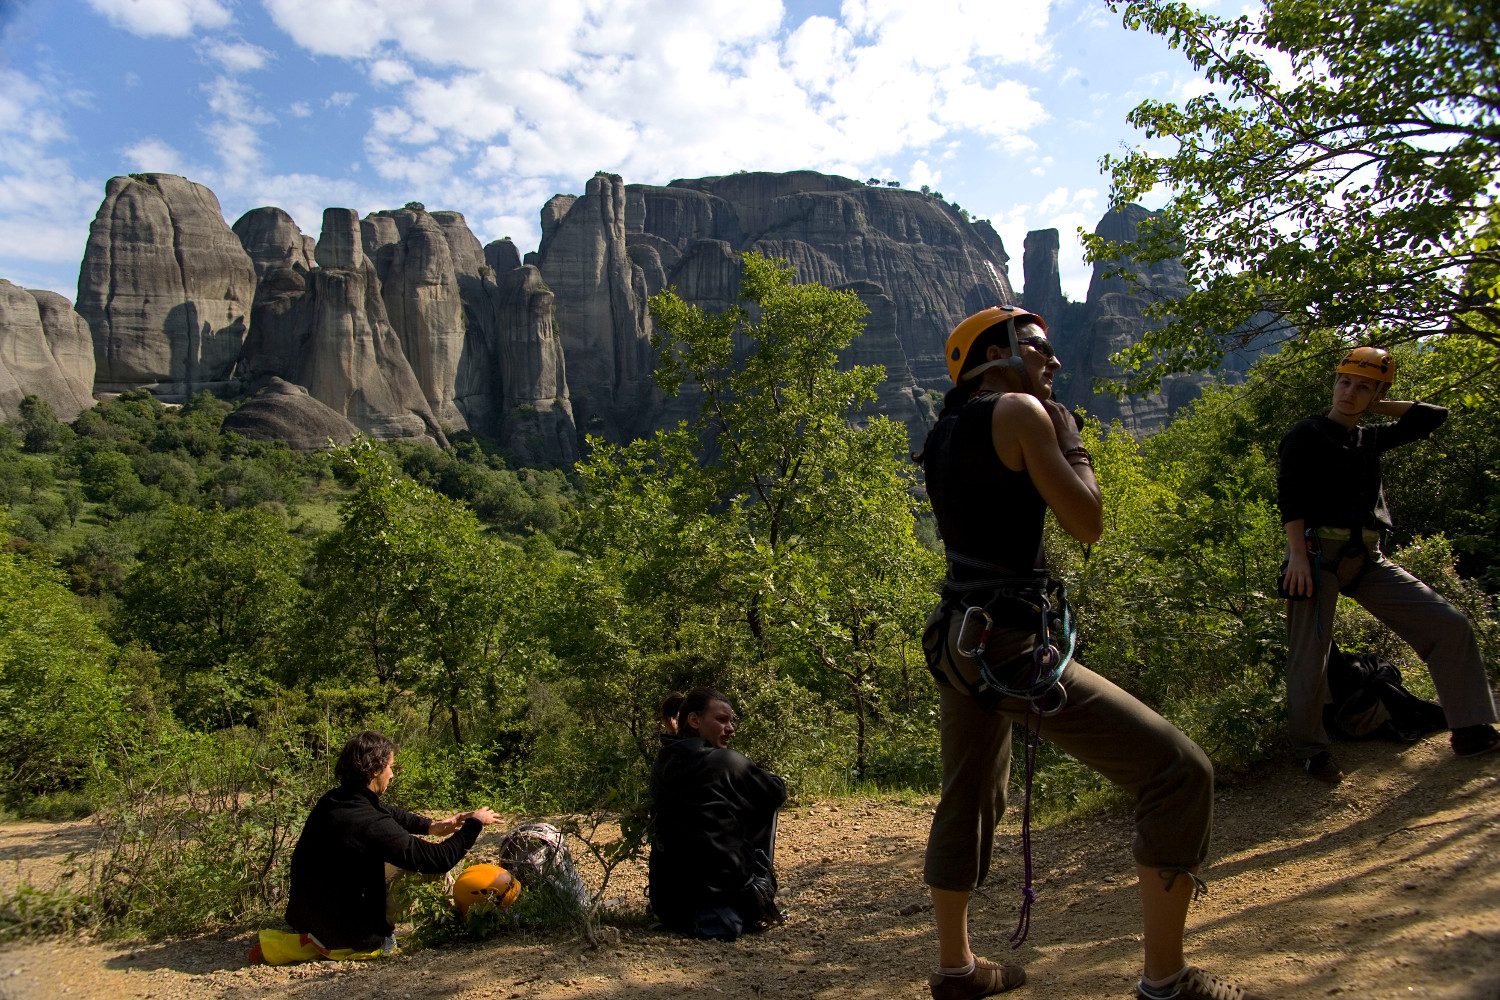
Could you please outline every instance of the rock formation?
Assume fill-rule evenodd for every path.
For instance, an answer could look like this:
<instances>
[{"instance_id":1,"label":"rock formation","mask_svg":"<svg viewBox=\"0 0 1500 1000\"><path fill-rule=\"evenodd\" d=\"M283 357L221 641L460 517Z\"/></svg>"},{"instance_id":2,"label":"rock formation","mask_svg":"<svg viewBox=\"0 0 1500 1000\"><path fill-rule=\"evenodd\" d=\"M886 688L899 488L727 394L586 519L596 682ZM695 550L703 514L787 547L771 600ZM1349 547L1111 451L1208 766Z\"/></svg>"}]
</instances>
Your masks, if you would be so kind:
<instances>
[{"instance_id":1,"label":"rock formation","mask_svg":"<svg viewBox=\"0 0 1500 1000\"><path fill-rule=\"evenodd\" d=\"M1024 308L1040 315L1050 324L1064 312L1064 299L1060 282L1060 234L1056 228L1029 232L1025 238L1023 254L1024 286L1021 303Z\"/></svg>"},{"instance_id":2,"label":"rock formation","mask_svg":"<svg viewBox=\"0 0 1500 1000\"><path fill-rule=\"evenodd\" d=\"M1159 327L1159 321L1147 319L1144 312L1155 302L1183 296L1189 289L1182 264L1174 259L1155 263L1135 280L1104 276L1118 265L1111 262L1097 262L1084 305L1064 301L1059 314L1063 321L1054 325L1049 315L1049 329L1064 365L1058 388L1058 397L1069 406L1081 407L1107 424L1118 419L1129 432L1139 435L1161 428L1180 407L1197 398L1216 379L1235 382L1261 350L1254 344L1216 374L1202 372L1171 374L1163 379L1161 391L1118 399L1092 390L1094 378L1117 378L1122 371L1109 360L1112 355L1139 341L1148 329ZM1095 231L1109 240L1123 242L1135 239L1139 224L1154 213L1133 204L1106 213ZM1031 237L1039 237L1036 278L1040 296L1049 295L1052 282L1041 259L1046 234L1031 233L1028 237L1026 303L1032 302Z\"/></svg>"},{"instance_id":3,"label":"rock formation","mask_svg":"<svg viewBox=\"0 0 1500 1000\"><path fill-rule=\"evenodd\" d=\"M567 381L564 350L553 325L555 295L543 282L537 267L523 266L499 274L500 357L498 366L506 409L499 430L500 440L526 462L548 462L569 464L577 459L577 434Z\"/></svg>"},{"instance_id":4,"label":"rock formation","mask_svg":"<svg viewBox=\"0 0 1500 1000\"><path fill-rule=\"evenodd\" d=\"M718 242L734 253L752 250L789 260L801 280L837 287L865 281L877 284L894 305L893 326L914 383L926 389L942 388L948 378L941 351L949 331L964 316L991 305L1014 301L1004 248L988 222L968 222L953 206L919 192L871 186L853 180L806 171L779 174L751 173L672 182L665 187L630 185L627 189L627 229L631 255L643 269L650 291L675 284L690 301L721 302L723 281L693 247L702 241Z\"/></svg>"},{"instance_id":5,"label":"rock formation","mask_svg":"<svg viewBox=\"0 0 1500 1000\"><path fill-rule=\"evenodd\" d=\"M216 197L207 188L174 175L154 173L111 178L91 229L79 277L77 309L91 328L96 364L95 391L106 393L147 386L164 401L181 402L199 390L231 390L230 379L246 335L256 286L256 269L236 236L224 221Z\"/></svg>"},{"instance_id":6,"label":"rock formation","mask_svg":"<svg viewBox=\"0 0 1500 1000\"><path fill-rule=\"evenodd\" d=\"M422 208L412 207L374 213L362 222L363 250L373 261L389 319L432 410L440 420L457 429L467 429L467 422L455 402L455 389L465 338L464 308L452 252L442 225Z\"/></svg>"},{"instance_id":7,"label":"rock formation","mask_svg":"<svg viewBox=\"0 0 1500 1000\"><path fill-rule=\"evenodd\" d=\"M303 234L291 216L278 207L263 207L248 211L231 227L254 264L258 280L271 268L279 266L309 271L315 266L315 252L316 240Z\"/></svg>"},{"instance_id":8,"label":"rock formation","mask_svg":"<svg viewBox=\"0 0 1500 1000\"><path fill-rule=\"evenodd\" d=\"M554 295L555 323L564 352L569 392L574 416L585 429L625 441L655 428L660 396L652 377L655 365L644 271L633 263L626 249L626 188L619 176L600 173L588 181L583 197L558 196L549 201L542 212L543 237L537 253L527 256Z\"/></svg>"},{"instance_id":9,"label":"rock formation","mask_svg":"<svg viewBox=\"0 0 1500 1000\"><path fill-rule=\"evenodd\" d=\"M662 401L652 382L651 322L643 300L669 286L688 301L715 312L738 303L740 252L755 251L789 260L801 280L854 289L872 310L871 325L852 351L864 361L884 363L889 377L878 405L921 434L932 415L927 390L941 388L947 377L941 348L954 323L981 307L1013 300L1004 248L988 223L969 223L954 207L919 193L870 186L844 178L804 171L781 174L750 173L674 182L666 186L626 185L609 174L591 179L582 198L558 195L542 210L542 246L527 260L536 264L557 298L557 325L567 356L568 383L576 414L588 429L622 440L691 415L697 399L690 385L675 400Z\"/></svg>"},{"instance_id":10,"label":"rock formation","mask_svg":"<svg viewBox=\"0 0 1500 1000\"><path fill-rule=\"evenodd\" d=\"M859 365L882 365L887 377L877 388L876 398L865 405L857 416L864 419L879 414L903 422L914 445L919 444L936 418L934 403L928 392L916 384L906 360L897 332L898 309L893 299L875 282L859 281L839 289L853 291L870 311L865 320L865 330L840 357L841 368Z\"/></svg>"},{"instance_id":11,"label":"rock formation","mask_svg":"<svg viewBox=\"0 0 1500 1000\"><path fill-rule=\"evenodd\" d=\"M260 284L238 373L250 385L265 384L273 375L306 388L312 397L366 433L378 438L426 438L444 445L447 440L388 320L375 267L361 249L359 217L351 209L325 209L323 232L315 249L316 268L310 272L282 265L268 269Z\"/></svg>"},{"instance_id":12,"label":"rock formation","mask_svg":"<svg viewBox=\"0 0 1500 1000\"><path fill-rule=\"evenodd\" d=\"M315 451L326 447L331 440L335 444L347 444L360 430L344 417L313 397L301 386L273 377L265 389L226 416L222 424L222 430L258 440L285 442L291 448L302 451Z\"/></svg>"},{"instance_id":13,"label":"rock formation","mask_svg":"<svg viewBox=\"0 0 1500 1000\"><path fill-rule=\"evenodd\" d=\"M19 406L24 396L35 395L47 402L58 420L70 421L94 403L91 393L94 373L93 345L88 326L63 296L47 291L24 289L0 278L0 423L20 418Z\"/></svg>"},{"instance_id":14,"label":"rock formation","mask_svg":"<svg viewBox=\"0 0 1500 1000\"><path fill-rule=\"evenodd\" d=\"M298 418L315 428L295 439L311 447L346 423L374 437L446 440L444 427L488 436L526 462L572 462L583 431L623 441L694 415L702 397L692 384L666 400L655 385L649 296L668 287L704 310L721 311L739 303L741 253L755 251L789 260L800 279L854 292L870 310L865 331L844 354L841 364L882 364L888 376L858 419L882 413L904 422L916 440L932 421L934 396L949 387L942 346L953 324L982 307L1014 301L1006 251L993 228L936 197L807 171L780 174L752 173L634 186L603 172L589 181L582 196L556 195L541 210L542 244L523 259L509 238L481 246L461 214L409 205L360 217L351 209L327 209L316 243L279 207L256 208L227 227L211 191L176 176L157 173L113 178L93 224L79 279L78 317L61 297L5 286L0 319L0 416L25 392L38 392L63 416L86 406L89 351L79 351L82 329L88 330L99 393L146 386L169 402L206 388L232 398L267 390L238 417L249 433L290 433ZM1185 292L1184 272L1175 260L1156 265L1138 286L1096 272L1086 304L1069 302L1060 290L1057 230L1027 235L1025 305L1044 315L1065 366L1059 396L1136 431L1149 431L1202 389L1209 375L1173 375L1157 394L1119 401L1091 393L1092 378L1117 374L1107 359L1143 336L1148 303ZM1131 205L1102 219L1100 234L1128 240L1148 212Z\"/></svg>"}]
</instances>

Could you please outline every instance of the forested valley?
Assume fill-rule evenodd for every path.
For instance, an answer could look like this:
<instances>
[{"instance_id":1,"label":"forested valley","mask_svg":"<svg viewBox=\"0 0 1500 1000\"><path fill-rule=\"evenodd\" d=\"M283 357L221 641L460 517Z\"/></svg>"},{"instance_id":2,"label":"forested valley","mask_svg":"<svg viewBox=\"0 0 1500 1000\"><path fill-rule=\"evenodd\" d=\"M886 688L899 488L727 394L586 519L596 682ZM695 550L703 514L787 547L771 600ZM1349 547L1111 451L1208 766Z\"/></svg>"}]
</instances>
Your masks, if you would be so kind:
<instances>
[{"instance_id":1,"label":"forested valley","mask_svg":"<svg viewBox=\"0 0 1500 1000\"><path fill-rule=\"evenodd\" d=\"M497 444L465 431L447 436L452 448L364 440L307 454L219 430L233 404L204 393L170 408L143 389L107 398L64 425L34 396L0 433L0 805L9 818L91 818L97 849L69 854L59 878L0 892L0 936L70 931L163 937L279 920L292 847L310 806L332 783L332 759L351 732L377 728L400 744L393 800L422 811L479 807L561 818L602 866L638 853L657 706L668 692L708 683L728 693L743 721L735 746L787 778L794 806L841 793L930 796L939 779L936 694L921 653L922 623L937 598L944 562L904 424L861 414L886 372L841 362L866 312L856 294L796 282L788 265L745 254L739 307L708 314L666 290L650 298L659 390L703 399L696 419L635 441L590 437L572 468L526 468ZM1048 521L1048 567L1067 584L1080 629L1077 658L1162 713L1209 753L1222 783L1287 757L1283 706L1284 606L1274 588L1286 541L1276 504L1277 442L1300 419L1328 405L1334 366L1357 343L1391 348L1396 370L1390 397L1449 407L1431 439L1384 456L1384 490L1396 528L1384 551L1459 607L1473 622L1492 682L1500 677L1500 272L1499 143L1494 4L1272 1L1251 13L1223 17L1161 0L1110 3L1127 28L1163 37L1209 86L1179 103L1146 98L1129 118L1154 143L1104 158L1112 208L1168 192L1129 245L1084 234L1089 260L1122 276L1171 261L1188 292L1147 306L1147 334L1109 359L1119 377L1098 391L1147 392L1173 373L1212 371L1249 344L1265 351L1240 383L1216 383L1148 438L1090 419L1084 434L1104 495L1104 535L1084 548ZM1341 873L1314 893L1292 885L1317 924L1259 912L1264 941L1236 908L1220 927L1251 951L1318 955L1357 903ZM1032 783L1044 819L1112 804L1102 780L1043 743ZM1332 626L1341 644L1393 660L1413 693L1434 697L1428 675L1409 648L1344 597ZM1479 846L1457 860L1403 859L1425 891L1466 882ZM1363 974L1394 989L1392 930ZM1490 905L1479 880L1447 895L1470 916ZM1404 901L1366 919L1404 928L1419 911ZM1282 844L1257 844L1240 870L1291 856ZM1361 857L1377 827L1354 822L1339 832ZM1437 791L1444 802L1475 793L1474 781L1450 775ZM1457 822L1423 813L1378 837ZM1083 946L1139 940L1090 925ZM1476 809L1467 845L1494 828Z\"/></svg>"},{"instance_id":2,"label":"forested valley","mask_svg":"<svg viewBox=\"0 0 1500 1000\"><path fill-rule=\"evenodd\" d=\"M640 814L655 741L654 711L667 692L710 683L729 693L744 721L736 746L786 776L795 797L855 791L930 793L938 781L935 693L919 640L944 564L903 426L882 418L850 423L884 372L836 362L859 330L863 308L854 296L798 283L778 261L745 258L745 307L712 316L665 292L651 302L663 334L658 379L666 393L694 381L706 400L699 421L622 445L594 439L575 469L521 469L481 438L459 433L450 449L366 441L307 455L218 431L229 405L205 394L175 409L140 391L109 399L65 426L38 403L0 434L0 501L7 505L0 573L0 790L8 814L56 818L93 815L110 848L49 889L22 888L0 908L9 932L89 926L177 934L274 914L284 896L287 858L307 808L331 783L331 755L361 727L390 732L402 747L394 800L419 809L491 806L522 814ZM1245 384L1214 389L1147 440L1091 421L1086 433L1105 496L1105 536L1087 550L1049 523L1049 565L1068 583L1081 628L1078 658L1163 712L1230 774L1282 753L1283 610L1273 586L1285 542L1275 504L1276 444L1291 424L1326 405L1336 338L1312 336L1260 361ZM1401 346L1393 396L1445 403L1453 413L1431 442L1388 456L1385 488L1396 525L1392 556L1448 597L1475 621L1492 677L1500 676L1500 480L1500 404L1494 347L1470 337ZM1043 809L1073 810L1109 801L1099 778L1044 746L1034 785ZM1409 688L1431 697L1430 682L1409 649L1345 598L1336 627L1344 645L1379 652L1402 666Z\"/></svg>"}]
</instances>

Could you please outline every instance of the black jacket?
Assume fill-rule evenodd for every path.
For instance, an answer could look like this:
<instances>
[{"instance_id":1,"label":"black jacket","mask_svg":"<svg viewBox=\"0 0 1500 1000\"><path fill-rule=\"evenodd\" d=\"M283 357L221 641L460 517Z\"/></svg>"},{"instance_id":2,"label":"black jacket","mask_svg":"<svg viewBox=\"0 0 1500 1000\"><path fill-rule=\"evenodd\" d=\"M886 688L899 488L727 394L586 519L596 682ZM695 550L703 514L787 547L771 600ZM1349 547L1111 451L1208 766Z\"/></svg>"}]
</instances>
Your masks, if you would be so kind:
<instances>
[{"instance_id":1,"label":"black jacket","mask_svg":"<svg viewBox=\"0 0 1500 1000\"><path fill-rule=\"evenodd\" d=\"M1315 415L1297 423L1279 444L1278 504L1283 523L1301 519L1309 527L1364 528L1389 531L1392 525L1383 494L1379 457L1386 451L1425 438L1448 418L1446 408L1417 402L1396 421L1347 429L1324 415Z\"/></svg>"},{"instance_id":2,"label":"black jacket","mask_svg":"<svg viewBox=\"0 0 1500 1000\"><path fill-rule=\"evenodd\" d=\"M292 857L287 922L297 931L314 935L326 948L374 949L395 928L386 920L385 864L425 874L443 874L455 865L473 845L483 825L470 817L454 834L437 844L412 836L427 833L432 821L383 802L365 787L342 786L325 794L317 803L305 823Z\"/></svg>"},{"instance_id":3,"label":"black jacket","mask_svg":"<svg viewBox=\"0 0 1500 1000\"><path fill-rule=\"evenodd\" d=\"M768 834L777 811L786 798L785 782L732 749L719 749L698 737L665 737L651 775L653 845L649 860L649 895L653 911L667 923L679 923L701 906L732 905L753 875L758 874L753 855L754 845Z\"/></svg>"}]
</instances>

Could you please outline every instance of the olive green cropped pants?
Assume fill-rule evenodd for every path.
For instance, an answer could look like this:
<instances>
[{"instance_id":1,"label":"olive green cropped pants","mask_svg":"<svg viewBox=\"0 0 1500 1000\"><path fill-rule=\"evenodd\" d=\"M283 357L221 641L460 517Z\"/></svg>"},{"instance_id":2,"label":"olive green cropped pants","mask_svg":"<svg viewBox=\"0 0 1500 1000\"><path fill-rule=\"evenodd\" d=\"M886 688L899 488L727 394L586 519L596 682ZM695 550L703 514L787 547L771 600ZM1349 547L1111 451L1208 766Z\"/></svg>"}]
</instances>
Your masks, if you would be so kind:
<instances>
[{"instance_id":1,"label":"olive green cropped pants","mask_svg":"<svg viewBox=\"0 0 1500 1000\"><path fill-rule=\"evenodd\" d=\"M1060 714L1042 719L1040 735L1135 797L1135 834L1132 851L1136 864L1168 870L1194 870L1205 860L1212 825L1213 769L1202 750L1170 723L1105 678L1074 662L1063 673L1068 702ZM972 698L952 671L968 673L971 684L977 675L974 661L956 651L962 612L949 616L947 651L939 678L942 788L925 852L924 881L933 888L970 892L984 882L990 866L995 828L1004 809L1010 770L1013 725L1023 721L1027 704L1013 697L1001 700L994 713L987 712ZM995 650L1026 652L1035 643L1034 634L1002 630L989 643Z\"/></svg>"}]
</instances>

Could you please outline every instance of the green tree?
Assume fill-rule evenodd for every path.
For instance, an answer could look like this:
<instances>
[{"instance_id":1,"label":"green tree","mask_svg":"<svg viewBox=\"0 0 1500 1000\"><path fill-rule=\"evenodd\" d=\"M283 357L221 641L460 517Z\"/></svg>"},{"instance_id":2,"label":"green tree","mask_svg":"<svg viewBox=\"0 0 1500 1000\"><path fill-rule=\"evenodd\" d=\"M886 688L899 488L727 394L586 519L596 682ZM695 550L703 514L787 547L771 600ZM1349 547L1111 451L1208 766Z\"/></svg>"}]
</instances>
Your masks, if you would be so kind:
<instances>
[{"instance_id":1,"label":"green tree","mask_svg":"<svg viewBox=\"0 0 1500 1000\"><path fill-rule=\"evenodd\" d=\"M86 780L106 755L108 740L122 716L121 696L108 671L114 648L92 617L82 609L54 569L15 553L0 550L0 789L11 795L49 791ZM10 521L0 512L0 537L9 533Z\"/></svg>"},{"instance_id":2,"label":"green tree","mask_svg":"<svg viewBox=\"0 0 1500 1000\"><path fill-rule=\"evenodd\" d=\"M445 715L455 743L464 743L461 717L465 710L498 702L511 677L544 653L524 615L513 614L516 600L532 593L522 576L526 561L522 551L484 533L475 515L467 506L397 474L386 457L362 439L335 454L341 476L355 488L342 504L342 526L319 541L314 562L310 618L328 650L348 650L329 666L344 672L368 669L379 683L407 688L430 701L433 716Z\"/></svg>"},{"instance_id":3,"label":"green tree","mask_svg":"<svg viewBox=\"0 0 1500 1000\"><path fill-rule=\"evenodd\" d=\"M71 435L71 431L57 420L49 404L38 396L30 395L24 397L20 405L20 428L26 449L33 452L56 452Z\"/></svg>"},{"instance_id":4,"label":"green tree","mask_svg":"<svg viewBox=\"0 0 1500 1000\"><path fill-rule=\"evenodd\" d=\"M1170 0L1115 2L1128 27L1161 35L1218 89L1181 104L1146 100L1128 116L1154 142L1102 163L1112 176L1111 203L1133 202L1160 185L1171 194L1163 213L1143 225L1134 244L1086 237L1088 257L1095 261L1153 262L1180 256L1193 290L1185 297L1153 307L1165 324L1119 355L1129 392L1153 388L1164 373L1216 367L1224 355L1265 332L1274 340L1295 339L1319 330L1339 335L1332 349L1365 337L1389 344L1446 332L1500 344L1500 214L1493 188L1500 169L1500 4L1440 0L1269 0L1261 10L1236 17L1219 17Z\"/></svg>"},{"instance_id":5,"label":"green tree","mask_svg":"<svg viewBox=\"0 0 1500 1000\"><path fill-rule=\"evenodd\" d=\"M859 428L850 421L885 375L879 367L839 368L838 355L861 330L865 309L854 294L794 283L793 271L783 263L748 253L743 259L742 307L709 314L668 291L651 298L661 358L656 375L665 393L676 394L690 380L702 397L698 421L619 447L591 438L592 456L579 467L589 493L584 549L618 566L627 600L659 607L664 645L680 643L682 634L711 620L747 630L761 683L774 685L783 668L826 694L847 694L859 727L855 767L864 768L866 722L879 700L875 679L916 632L937 571L935 560L916 539L903 428L880 417Z\"/></svg>"},{"instance_id":6,"label":"green tree","mask_svg":"<svg viewBox=\"0 0 1500 1000\"><path fill-rule=\"evenodd\" d=\"M170 505L149 531L138 560L123 587L121 613L115 618L118 641L139 640L159 655L162 674L171 686L179 718L201 725L232 725L246 721L252 714L252 703L274 690L278 663L296 604L304 549L273 513L258 509L206 510Z\"/></svg>"}]
</instances>

